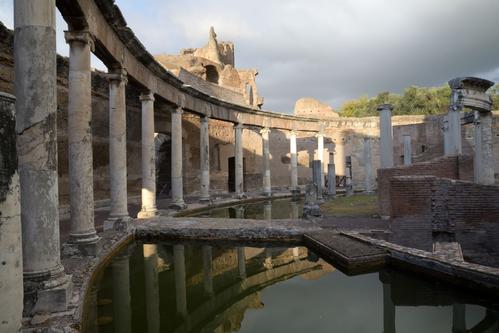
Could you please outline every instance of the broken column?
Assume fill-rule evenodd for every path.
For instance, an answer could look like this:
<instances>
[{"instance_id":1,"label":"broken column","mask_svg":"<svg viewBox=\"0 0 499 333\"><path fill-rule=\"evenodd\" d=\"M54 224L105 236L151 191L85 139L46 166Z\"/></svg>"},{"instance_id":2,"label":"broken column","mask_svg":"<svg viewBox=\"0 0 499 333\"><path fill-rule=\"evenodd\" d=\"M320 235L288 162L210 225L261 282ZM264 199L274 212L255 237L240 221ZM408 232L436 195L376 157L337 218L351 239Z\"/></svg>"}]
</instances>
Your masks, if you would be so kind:
<instances>
[{"instance_id":1,"label":"broken column","mask_svg":"<svg viewBox=\"0 0 499 333\"><path fill-rule=\"evenodd\" d=\"M296 138L297 134L294 130L290 132L290 156L291 178L291 191L293 195L298 194L300 193L300 189L298 185L298 177L297 154L297 145Z\"/></svg>"},{"instance_id":2,"label":"broken column","mask_svg":"<svg viewBox=\"0 0 499 333\"><path fill-rule=\"evenodd\" d=\"M18 156L18 164L20 181L22 216L22 234L24 281L24 314L29 315L39 312L54 312L67 310L71 290L70 277L65 274L60 258L57 156L57 101L55 0L20 0L14 2L14 14L15 36L14 50L16 109L16 124Z\"/></svg>"},{"instance_id":3,"label":"broken column","mask_svg":"<svg viewBox=\"0 0 499 333\"><path fill-rule=\"evenodd\" d=\"M0 305L0 332L17 332L21 326L22 313L23 307L22 258L20 201L19 192L19 175L17 169L17 157L15 123L15 97L5 93L0 93L0 211L0 262L4 263L0 270L0 294L2 298Z\"/></svg>"},{"instance_id":4,"label":"broken column","mask_svg":"<svg viewBox=\"0 0 499 333\"><path fill-rule=\"evenodd\" d=\"M262 149L263 155L262 157L263 161L262 165L263 169L262 171L263 175L263 194L266 196L272 196L271 187L271 183L270 160L270 156L269 139L270 129L266 127L260 131L262 138Z\"/></svg>"},{"instance_id":5,"label":"broken column","mask_svg":"<svg viewBox=\"0 0 499 333\"><path fill-rule=\"evenodd\" d=\"M201 116L200 121L200 162L201 184L201 191L200 202L210 202L210 170L209 147L209 116Z\"/></svg>"},{"instance_id":6,"label":"broken column","mask_svg":"<svg viewBox=\"0 0 499 333\"><path fill-rule=\"evenodd\" d=\"M68 100L68 128L67 132L68 142L69 179L70 196L71 226L69 243L76 246L83 254L95 255L98 238L94 225L93 163L92 148L92 127L91 65L90 56L94 48L94 38L89 31L65 31L65 38L70 47L68 83L69 87Z\"/></svg>"},{"instance_id":7,"label":"broken column","mask_svg":"<svg viewBox=\"0 0 499 333\"><path fill-rule=\"evenodd\" d=\"M341 137L335 141L334 160L336 175L341 176L345 176L346 174L345 169L346 165L345 144L345 138Z\"/></svg>"},{"instance_id":8,"label":"broken column","mask_svg":"<svg viewBox=\"0 0 499 333\"><path fill-rule=\"evenodd\" d=\"M243 127L243 123L238 123L234 125L235 131L235 186L236 196L239 198L244 198L245 196L244 192L243 157L242 133Z\"/></svg>"},{"instance_id":9,"label":"broken column","mask_svg":"<svg viewBox=\"0 0 499 333\"><path fill-rule=\"evenodd\" d=\"M474 179L475 183L486 185L494 184L495 180L494 169L494 163L492 146L493 142L492 123L492 116L491 112L492 106L492 98L486 92L494 83L488 80L472 77L455 78L449 82L452 92L452 103L449 108L453 112L457 113L464 108L468 108L475 111L475 141L474 164Z\"/></svg>"},{"instance_id":10,"label":"broken column","mask_svg":"<svg viewBox=\"0 0 499 333\"><path fill-rule=\"evenodd\" d=\"M110 70L108 75L109 85L109 168L111 199L111 204L109 217L105 224L105 230L112 226L118 229L123 229L127 228L130 218L128 213L127 190L127 182L126 131L126 94L125 90L127 82L127 72L122 68L115 68Z\"/></svg>"},{"instance_id":11,"label":"broken column","mask_svg":"<svg viewBox=\"0 0 499 333\"><path fill-rule=\"evenodd\" d=\"M364 149L363 154L365 173L365 193L369 193L373 192L374 185L373 176L372 162L371 143L371 139L369 138L364 138Z\"/></svg>"},{"instance_id":12,"label":"broken column","mask_svg":"<svg viewBox=\"0 0 499 333\"><path fill-rule=\"evenodd\" d=\"M345 166L346 164L346 178L345 182L346 192L346 196L350 196L353 195L353 185L352 180L353 176L352 169L352 161L351 156L347 156Z\"/></svg>"},{"instance_id":13,"label":"broken column","mask_svg":"<svg viewBox=\"0 0 499 333\"><path fill-rule=\"evenodd\" d=\"M141 143L142 157L141 161L142 175L142 189L141 193L142 203L142 208L138 215L139 218L144 218L157 215L156 196L156 173L155 156L154 135L155 131L154 116L154 95L151 91L140 94L140 99L142 103L142 124Z\"/></svg>"},{"instance_id":14,"label":"broken column","mask_svg":"<svg viewBox=\"0 0 499 333\"><path fill-rule=\"evenodd\" d=\"M334 154L330 153L328 168L328 195L332 197L336 196L336 173L334 159Z\"/></svg>"},{"instance_id":15,"label":"broken column","mask_svg":"<svg viewBox=\"0 0 499 333\"><path fill-rule=\"evenodd\" d=\"M380 113L380 148L381 168L390 168L394 166L393 155L393 137L391 117L393 106L389 104L381 104L377 109Z\"/></svg>"},{"instance_id":16,"label":"broken column","mask_svg":"<svg viewBox=\"0 0 499 333\"><path fill-rule=\"evenodd\" d=\"M171 152L171 173L172 189L171 191L172 199L170 207L179 210L187 208L183 198L183 172L182 149L182 117L183 111L182 107L177 107L171 114L171 133L172 137Z\"/></svg>"},{"instance_id":17,"label":"broken column","mask_svg":"<svg viewBox=\"0 0 499 333\"><path fill-rule=\"evenodd\" d=\"M323 201L323 190L321 178L322 178L322 171L321 173L322 165L322 161L318 160L314 160L313 162L312 160L312 167L313 183L316 188L317 197L319 201Z\"/></svg>"},{"instance_id":18,"label":"broken column","mask_svg":"<svg viewBox=\"0 0 499 333\"><path fill-rule=\"evenodd\" d=\"M411 136L407 135L404 135L403 138L403 143L404 155L403 153L404 165L407 166L408 166L412 164L412 153Z\"/></svg>"}]
</instances>

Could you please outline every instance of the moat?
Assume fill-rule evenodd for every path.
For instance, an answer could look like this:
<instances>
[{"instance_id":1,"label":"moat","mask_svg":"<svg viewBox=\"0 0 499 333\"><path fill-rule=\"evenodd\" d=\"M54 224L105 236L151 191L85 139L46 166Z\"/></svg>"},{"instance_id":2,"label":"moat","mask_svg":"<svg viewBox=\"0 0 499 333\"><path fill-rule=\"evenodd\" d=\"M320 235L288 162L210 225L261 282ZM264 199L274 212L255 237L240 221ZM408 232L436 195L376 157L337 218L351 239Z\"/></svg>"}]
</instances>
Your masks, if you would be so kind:
<instances>
[{"instance_id":1,"label":"moat","mask_svg":"<svg viewBox=\"0 0 499 333\"><path fill-rule=\"evenodd\" d=\"M417 275L410 275L394 270L387 270L355 276L346 275L304 247L263 247L252 245L221 243L177 243L163 242L152 244L136 242L119 252L98 276L87 298L83 324L84 332L322 332L329 332L336 327L343 332L495 332L499 327L499 303L485 297L424 279Z\"/></svg>"}]
</instances>

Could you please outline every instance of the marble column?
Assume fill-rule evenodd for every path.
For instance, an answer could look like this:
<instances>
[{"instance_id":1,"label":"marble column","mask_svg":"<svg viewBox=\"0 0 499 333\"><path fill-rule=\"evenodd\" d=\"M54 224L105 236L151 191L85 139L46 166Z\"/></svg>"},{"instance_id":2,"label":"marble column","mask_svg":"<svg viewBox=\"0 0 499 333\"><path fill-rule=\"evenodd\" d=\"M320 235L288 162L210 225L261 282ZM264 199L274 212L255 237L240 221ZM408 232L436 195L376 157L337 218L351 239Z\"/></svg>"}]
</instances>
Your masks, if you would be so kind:
<instances>
[{"instance_id":1,"label":"marble column","mask_svg":"<svg viewBox=\"0 0 499 333\"><path fill-rule=\"evenodd\" d=\"M132 331L131 324L132 313L131 308L130 273L130 269L129 264L130 256L126 248L123 253L121 253L113 258L111 264L113 287L112 297L113 301L113 317L114 331L117 333L128 333Z\"/></svg>"},{"instance_id":2,"label":"marble column","mask_svg":"<svg viewBox=\"0 0 499 333\"><path fill-rule=\"evenodd\" d=\"M405 135L403 136L404 160L404 165L407 166L408 166L412 164L412 151L411 136L407 135Z\"/></svg>"},{"instance_id":3,"label":"marble column","mask_svg":"<svg viewBox=\"0 0 499 333\"><path fill-rule=\"evenodd\" d=\"M68 128L67 132L68 142L68 150L70 197L70 206L71 216L69 242L80 247L83 253L90 254L95 254L95 245L99 239L94 226L93 162L92 147L92 127L91 65L90 58L91 53L94 49L94 37L87 31L65 31L65 38L70 47L68 83L69 87L68 100Z\"/></svg>"},{"instance_id":4,"label":"marble column","mask_svg":"<svg viewBox=\"0 0 499 333\"><path fill-rule=\"evenodd\" d=\"M272 195L271 186L270 156L269 137L271 131L269 128L265 127L260 132L262 139L262 150L263 154L262 158L263 162L262 164L263 188L263 194L270 197Z\"/></svg>"},{"instance_id":5,"label":"marble column","mask_svg":"<svg viewBox=\"0 0 499 333\"><path fill-rule=\"evenodd\" d=\"M186 281L185 258L184 252L185 253L184 245L178 244L173 246L174 258L174 276L175 280L176 302L177 314L183 316L187 316L187 304Z\"/></svg>"},{"instance_id":6,"label":"marble column","mask_svg":"<svg viewBox=\"0 0 499 333\"><path fill-rule=\"evenodd\" d=\"M391 297L391 283L384 282L383 285L383 333L396 333L395 318L395 306Z\"/></svg>"},{"instance_id":7,"label":"marble column","mask_svg":"<svg viewBox=\"0 0 499 333\"><path fill-rule=\"evenodd\" d=\"M171 207L175 209L184 209L187 207L183 198L183 177L182 144L182 118L183 110L181 107L177 107L171 114L171 134L172 138L171 153L171 169L172 191L171 189L172 199Z\"/></svg>"},{"instance_id":8,"label":"marble column","mask_svg":"<svg viewBox=\"0 0 499 333\"><path fill-rule=\"evenodd\" d=\"M244 190L243 159L243 154L242 135L243 127L242 123L237 123L235 126L235 182L236 196L240 198L245 198Z\"/></svg>"},{"instance_id":9,"label":"marble column","mask_svg":"<svg viewBox=\"0 0 499 333\"><path fill-rule=\"evenodd\" d=\"M158 261L157 244L143 244L144 269L146 309L147 325L147 333L160 333L160 298L159 293L158 270Z\"/></svg>"},{"instance_id":10,"label":"marble column","mask_svg":"<svg viewBox=\"0 0 499 333\"><path fill-rule=\"evenodd\" d=\"M346 176L346 164L345 143L345 139L341 136L335 143L335 152L334 156L335 170L337 175L340 176Z\"/></svg>"},{"instance_id":11,"label":"marble column","mask_svg":"<svg viewBox=\"0 0 499 333\"><path fill-rule=\"evenodd\" d=\"M24 314L29 315L35 312L54 312L66 310L71 292L70 278L65 274L60 258L59 215L57 160L57 83L56 60L55 0L19 0L14 2L14 53L16 109L16 125L21 205L22 241L24 280Z\"/></svg>"},{"instance_id":12,"label":"marble column","mask_svg":"<svg viewBox=\"0 0 499 333\"><path fill-rule=\"evenodd\" d=\"M201 187L201 191L200 202L210 202L210 170L209 147L209 117L205 116L201 116L200 121L200 159Z\"/></svg>"},{"instance_id":13,"label":"marble column","mask_svg":"<svg viewBox=\"0 0 499 333\"><path fill-rule=\"evenodd\" d=\"M212 247L208 245L202 245L203 271L203 284L205 295L212 296L214 292L213 289L213 281L212 260L213 262L212 253Z\"/></svg>"},{"instance_id":14,"label":"marble column","mask_svg":"<svg viewBox=\"0 0 499 333\"><path fill-rule=\"evenodd\" d=\"M364 138L364 149L363 154L365 173L365 193L369 193L373 192L374 188L373 171L372 165L371 140L370 138Z\"/></svg>"},{"instance_id":15,"label":"marble column","mask_svg":"<svg viewBox=\"0 0 499 333\"><path fill-rule=\"evenodd\" d=\"M291 131L290 134L290 156L291 178L291 192L294 194L298 194L300 193L300 189L298 185L298 174L297 151L297 135L296 131Z\"/></svg>"},{"instance_id":16,"label":"marble column","mask_svg":"<svg viewBox=\"0 0 499 333\"><path fill-rule=\"evenodd\" d=\"M316 135L317 139L317 159L320 160L320 186L322 192L324 188L324 137L325 135L322 130Z\"/></svg>"},{"instance_id":17,"label":"marble column","mask_svg":"<svg viewBox=\"0 0 499 333\"><path fill-rule=\"evenodd\" d=\"M388 104L381 104L377 109L380 113L380 155L381 161L380 168L390 168L394 166L393 155L393 134L391 118L391 114L393 109L392 105Z\"/></svg>"},{"instance_id":18,"label":"marble column","mask_svg":"<svg viewBox=\"0 0 499 333\"><path fill-rule=\"evenodd\" d=\"M243 247L237 247L237 255L238 267L239 277L244 280L245 278L246 280L246 267L245 248Z\"/></svg>"},{"instance_id":19,"label":"marble column","mask_svg":"<svg viewBox=\"0 0 499 333\"><path fill-rule=\"evenodd\" d=\"M142 207L138 217L143 218L154 216L158 214L156 203L156 170L154 137L155 133L154 112L154 101L155 101L153 93L149 91L140 95L140 99L142 103L142 123L141 143L142 157L141 161L142 173L142 189L141 193L142 203Z\"/></svg>"},{"instance_id":20,"label":"marble column","mask_svg":"<svg viewBox=\"0 0 499 333\"><path fill-rule=\"evenodd\" d=\"M493 149L492 113L490 111L486 112L475 111L474 134L475 138L474 161L474 182L478 184L487 185L493 185L495 182Z\"/></svg>"},{"instance_id":21,"label":"marble column","mask_svg":"<svg viewBox=\"0 0 499 333\"><path fill-rule=\"evenodd\" d=\"M123 68L110 69L108 76L109 84L109 168L111 199L110 213L108 219L105 223L105 229L113 227L119 229L127 229L130 218L128 213L127 190L127 149L126 102L126 95L127 73Z\"/></svg>"},{"instance_id":22,"label":"marble column","mask_svg":"<svg viewBox=\"0 0 499 333\"><path fill-rule=\"evenodd\" d=\"M0 269L0 294L2 298L0 305L0 332L18 332L21 326L23 303L22 263L21 220L19 188L19 175L17 169L16 135L15 128L15 96L0 92L0 172L0 260L3 264Z\"/></svg>"}]
</instances>

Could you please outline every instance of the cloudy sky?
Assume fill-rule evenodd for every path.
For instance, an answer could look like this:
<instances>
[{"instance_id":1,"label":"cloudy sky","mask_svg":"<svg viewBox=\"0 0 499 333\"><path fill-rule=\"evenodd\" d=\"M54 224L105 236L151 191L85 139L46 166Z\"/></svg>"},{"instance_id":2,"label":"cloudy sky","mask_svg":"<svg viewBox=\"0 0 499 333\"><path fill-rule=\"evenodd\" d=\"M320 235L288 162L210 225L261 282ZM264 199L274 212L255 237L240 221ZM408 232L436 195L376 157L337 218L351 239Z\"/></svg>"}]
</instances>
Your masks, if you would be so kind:
<instances>
[{"instance_id":1,"label":"cloudy sky","mask_svg":"<svg viewBox=\"0 0 499 333\"><path fill-rule=\"evenodd\" d=\"M186 0L182 1L148 0L116 0L128 23L151 53L177 53L180 48L202 46L206 43L209 27L214 26L220 40L234 41L236 49L236 66L240 68L257 68L260 73L257 80L260 92L265 98L265 109L281 112L292 112L296 100L304 96L315 97L338 108L345 100L367 94L371 96L383 91L400 92L409 85L438 86L456 76L475 75L499 82L499 0L267 0L238 1L228 0ZM12 28L12 0L0 0L0 20ZM67 47L59 33L58 48L60 53L67 54ZM59 17L57 30L62 31L67 27ZM102 66L95 60L94 67Z\"/></svg>"}]
</instances>

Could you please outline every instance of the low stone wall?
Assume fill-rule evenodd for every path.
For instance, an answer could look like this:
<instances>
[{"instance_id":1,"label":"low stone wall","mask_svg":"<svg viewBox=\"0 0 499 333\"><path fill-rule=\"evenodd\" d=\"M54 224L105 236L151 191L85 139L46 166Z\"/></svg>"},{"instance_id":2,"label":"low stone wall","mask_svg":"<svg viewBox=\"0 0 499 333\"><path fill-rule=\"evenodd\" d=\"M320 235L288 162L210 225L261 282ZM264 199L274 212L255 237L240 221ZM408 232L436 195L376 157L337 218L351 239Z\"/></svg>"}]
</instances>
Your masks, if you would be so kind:
<instances>
[{"instance_id":1,"label":"low stone wall","mask_svg":"<svg viewBox=\"0 0 499 333\"><path fill-rule=\"evenodd\" d=\"M411 195L410 191L419 191L419 189L405 187L397 182L393 184L397 186L396 194L391 194L392 187L391 182L394 177L409 176L433 176L441 178L458 179L470 180L473 176L473 161L471 156L446 156L434 159L430 161L417 163L409 166L403 166L377 170L378 190L378 196L379 212L382 217L390 216L392 212L392 204L397 204L398 199L397 195L400 196ZM411 213L415 208L408 207Z\"/></svg>"}]
</instances>

